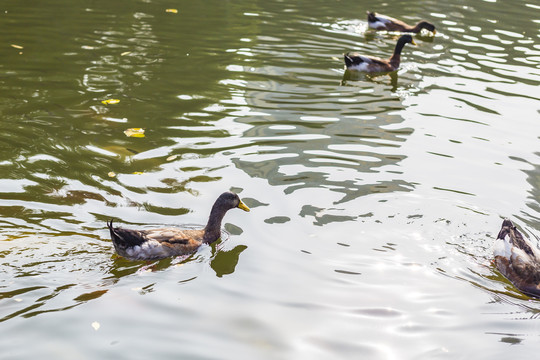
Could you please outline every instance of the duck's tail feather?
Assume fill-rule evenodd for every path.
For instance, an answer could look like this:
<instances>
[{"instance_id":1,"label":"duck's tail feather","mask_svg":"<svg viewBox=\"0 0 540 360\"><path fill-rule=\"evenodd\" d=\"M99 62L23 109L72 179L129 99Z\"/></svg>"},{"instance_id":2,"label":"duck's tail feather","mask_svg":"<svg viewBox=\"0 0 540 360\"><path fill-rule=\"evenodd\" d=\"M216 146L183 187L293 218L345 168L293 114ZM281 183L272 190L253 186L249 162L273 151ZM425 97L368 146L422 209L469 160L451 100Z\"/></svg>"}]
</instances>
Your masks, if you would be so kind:
<instances>
[{"instance_id":1,"label":"duck's tail feather","mask_svg":"<svg viewBox=\"0 0 540 360\"><path fill-rule=\"evenodd\" d=\"M107 227L108 227L110 232L111 238L112 240L114 237L113 220L111 217L110 221L107 221Z\"/></svg>"},{"instance_id":2,"label":"duck's tail feather","mask_svg":"<svg viewBox=\"0 0 540 360\"><path fill-rule=\"evenodd\" d=\"M349 67L353 64L353 59L348 55L350 54L344 54L344 61L346 66Z\"/></svg>"},{"instance_id":3,"label":"duck's tail feather","mask_svg":"<svg viewBox=\"0 0 540 360\"><path fill-rule=\"evenodd\" d=\"M497 239L504 239L508 234L510 237L510 243L514 246L522 250L527 254L533 257L538 257L538 256L529 243L526 241L521 233L511 221L506 218L503 222L502 227L498 235Z\"/></svg>"},{"instance_id":4,"label":"duck's tail feather","mask_svg":"<svg viewBox=\"0 0 540 360\"><path fill-rule=\"evenodd\" d=\"M121 228L119 227L113 228L113 219L111 219L110 222L106 222L109 229L112 241L115 247L120 247L118 248L124 249L135 246L139 245L144 242L144 238L140 231Z\"/></svg>"},{"instance_id":5,"label":"duck's tail feather","mask_svg":"<svg viewBox=\"0 0 540 360\"><path fill-rule=\"evenodd\" d=\"M358 65L364 62L364 58L363 58L355 53L345 53L344 56L344 60L346 67L349 67L353 65Z\"/></svg>"},{"instance_id":6,"label":"duck's tail feather","mask_svg":"<svg viewBox=\"0 0 540 360\"><path fill-rule=\"evenodd\" d=\"M377 22L378 20L376 16L376 13L369 11L367 11L368 21L369 22Z\"/></svg>"},{"instance_id":7,"label":"duck's tail feather","mask_svg":"<svg viewBox=\"0 0 540 360\"><path fill-rule=\"evenodd\" d=\"M512 222L508 219L504 219L501 229L497 237L497 239L504 239L506 236L510 231L510 229L514 229L515 227Z\"/></svg>"}]
</instances>

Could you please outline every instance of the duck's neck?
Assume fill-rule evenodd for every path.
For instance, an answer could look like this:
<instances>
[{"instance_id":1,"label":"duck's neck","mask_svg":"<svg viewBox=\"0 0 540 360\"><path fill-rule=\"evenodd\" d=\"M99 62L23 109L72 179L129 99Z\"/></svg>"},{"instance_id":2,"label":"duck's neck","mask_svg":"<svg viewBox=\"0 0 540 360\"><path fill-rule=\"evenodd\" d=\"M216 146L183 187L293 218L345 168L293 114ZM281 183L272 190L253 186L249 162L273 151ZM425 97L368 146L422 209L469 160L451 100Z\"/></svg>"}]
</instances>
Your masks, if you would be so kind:
<instances>
[{"instance_id":1,"label":"duck's neck","mask_svg":"<svg viewBox=\"0 0 540 360\"><path fill-rule=\"evenodd\" d=\"M404 46L405 46L405 42L403 41L398 41L395 48L394 52L389 61L390 64L395 68L399 67L400 63L400 55Z\"/></svg>"},{"instance_id":2,"label":"duck's neck","mask_svg":"<svg viewBox=\"0 0 540 360\"><path fill-rule=\"evenodd\" d=\"M204 242L209 244L214 242L220 238L221 234L221 226L222 220L226 213L228 209L222 207L216 202L213 206L210 214L208 222L204 230L205 230L204 234L203 241Z\"/></svg>"},{"instance_id":3,"label":"duck's neck","mask_svg":"<svg viewBox=\"0 0 540 360\"><path fill-rule=\"evenodd\" d=\"M409 30L408 28L408 32L417 33L418 33L425 27L423 22L420 22L415 25L416 26L411 26Z\"/></svg>"}]
</instances>

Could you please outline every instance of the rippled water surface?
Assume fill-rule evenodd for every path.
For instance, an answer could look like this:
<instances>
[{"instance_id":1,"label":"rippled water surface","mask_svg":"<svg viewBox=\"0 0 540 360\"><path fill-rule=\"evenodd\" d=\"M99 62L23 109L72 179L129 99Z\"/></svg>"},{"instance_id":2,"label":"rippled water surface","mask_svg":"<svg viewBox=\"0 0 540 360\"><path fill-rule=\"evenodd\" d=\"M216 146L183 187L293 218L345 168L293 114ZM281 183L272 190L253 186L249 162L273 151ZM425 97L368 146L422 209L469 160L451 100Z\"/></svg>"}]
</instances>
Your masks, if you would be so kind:
<instances>
[{"instance_id":1,"label":"rippled water surface","mask_svg":"<svg viewBox=\"0 0 540 360\"><path fill-rule=\"evenodd\" d=\"M31 5L9 0L0 4L0 129L0 344L3 359L53 358L58 359L134 358L185 359L455 359L534 358L540 349L540 302L523 295L497 271L491 262L491 247L504 217L512 218L534 242L540 234L540 90L540 5L532 1L439 1L372 3L361 1L119 1L48 1ZM167 225L204 225L214 199L225 190L237 191L252 212L230 211L225 218L226 237L188 257L149 262L127 260L116 256L104 222L112 217L123 226L145 228ZM344 73L342 54L350 50L389 58L399 35L367 31L365 12L368 8L414 23L422 18L435 23L438 33L416 35L417 46L405 46L400 70L390 75L367 76ZM145 137L126 137L126 129L143 128ZM120 99L118 104L102 104L105 99Z\"/></svg>"}]
</instances>

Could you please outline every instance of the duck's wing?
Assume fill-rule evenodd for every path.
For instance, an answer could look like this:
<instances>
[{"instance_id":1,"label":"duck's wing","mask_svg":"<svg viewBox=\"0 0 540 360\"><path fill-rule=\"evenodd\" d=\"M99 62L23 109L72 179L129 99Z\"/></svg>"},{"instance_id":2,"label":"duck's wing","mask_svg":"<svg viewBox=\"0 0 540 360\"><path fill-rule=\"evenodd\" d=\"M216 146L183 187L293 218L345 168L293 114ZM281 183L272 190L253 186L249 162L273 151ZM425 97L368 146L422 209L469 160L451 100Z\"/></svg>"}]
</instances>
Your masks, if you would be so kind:
<instances>
[{"instance_id":1,"label":"duck's wing","mask_svg":"<svg viewBox=\"0 0 540 360\"><path fill-rule=\"evenodd\" d=\"M530 256L520 249L514 247L512 251L512 255L509 262L510 267L507 271L507 277L523 292L540 298L540 265L536 259L532 259Z\"/></svg>"},{"instance_id":2,"label":"duck's wing","mask_svg":"<svg viewBox=\"0 0 540 360\"><path fill-rule=\"evenodd\" d=\"M149 254L155 254L166 254L164 257L190 254L194 252L201 246L204 235L204 230L184 230L176 228L162 228L158 229L146 230L142 232L147 241L141 246L140 245L141 250ZM144 255L147 259L150 256Z\"/></svg>"},{"instance_id":3,"label":"duck's wing","mask_svg":"<svg viewBox=\"0 0 540 360\"><path fill-rule=\"evenodd\" d=\"M186 229L186 230L175 228L169 227L171 228L163 228L140 231L143 235L147 241L156 241L166 246L175 246L179 245L182 246L186 245L195 244L200 245L202 241L204 234L204 230L196 230Z\"/></svg>"},{"instance_id":4,"label":"duck's wing","mask_svg":"<svg viewBox=\"0 0 540 360\"><path fill-rule=\"evenodd\" d=\"M355 52L351 52L344 55L345 63L347 69L351 70L368 72L377 71L382 71L388 67L388 61L375 57L363 55Z\"/></svg>"},{"instance_id":5,"label":"duck's wing","mask_svg":"<svg viewBox=\"0 0 540 360\"><path fill-rule=\"evenodd\" d=\"M513 224L509 228L508 234L512 245L512 253L510 259L512 265L522 278L526 278L530 282L540 283L540 257L536 248L526 240Z\"/></svg>"}]
</instances>

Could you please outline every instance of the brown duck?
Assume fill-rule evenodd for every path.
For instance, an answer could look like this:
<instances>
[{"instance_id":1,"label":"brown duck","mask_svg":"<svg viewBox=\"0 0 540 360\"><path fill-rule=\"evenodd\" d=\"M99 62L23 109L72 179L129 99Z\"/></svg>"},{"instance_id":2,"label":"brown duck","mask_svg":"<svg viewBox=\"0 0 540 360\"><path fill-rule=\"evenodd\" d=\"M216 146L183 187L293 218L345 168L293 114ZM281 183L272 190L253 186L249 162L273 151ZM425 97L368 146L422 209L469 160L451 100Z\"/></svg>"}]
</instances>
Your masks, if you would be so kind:
<instances>
[{"instance_id":1,"label":"brown duck","mask_svg":"<svg viewBox=\"0 0 540 360\"><path fill-rule=\"evenodd\" d=\"M398 40L395 47L393 55L388 59L382 59L377 57L362 55L356 52L350 52L344 55L344 59L347 70L366 72L370 73L377 72L389 72L397 70L400 64L400 58L403 47L408 43L416 45L411 35L403 35Z\"/></svg>"},{"instance_id":2,"label":"brown duck","mask_svg":"<svg viewBox=\"0 0 540 360\"><path fill-rule=\"evenodd\" d=\"M367 11L368 22L368 26L373 29L377 30L381 30L401 32L419 33L423 28L435 34L436 32L435 27L433 24L423 20L419 22L413 26L409 25L402 21L394 18L373 12Z\"/></svg>"},{"instance_id":3,"label":"brown duck","mask_svg":"<svg viewBox=\"0 0 540 360\"><path fill-rule=\"evenodd\" d=\"M174 256L185 255L193 253L203 244L209 244L214 242L220 238L221 234L221 222L227 211L233 208L239 208L245 211L251 211L240 199L237 194L230 192L225 192L218 197L211 210L207 225L204 229L182 229L170 227L147 230L135 230L118 227L113 227L113 220L107 223L113 243L117 253L121 256L132 259L143 260L148 260L159 259Z\"/></svg>"},{"instance_id":4,"label":"brown duck","mask_svg":"<svg viewBox=\"0 0 540 360\"><path fill-rule=\"evenodd\" d=\"M533 245L523 238L521 234L509 219L505 219L494 246L494 260L498 270L516 286L519 290L528 295L536 297L540 297L540 251Z\"/></svg>"}]
</instances>

